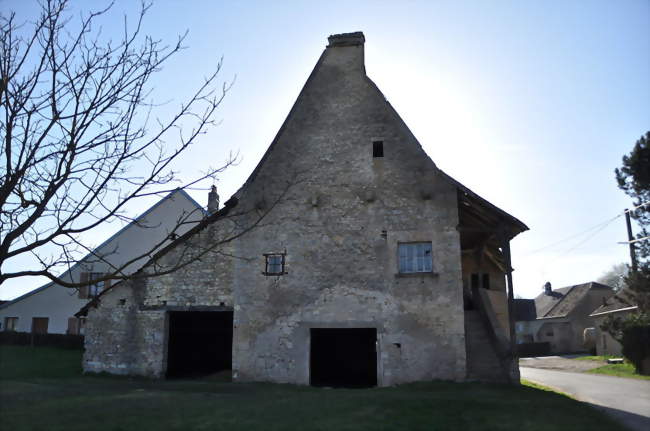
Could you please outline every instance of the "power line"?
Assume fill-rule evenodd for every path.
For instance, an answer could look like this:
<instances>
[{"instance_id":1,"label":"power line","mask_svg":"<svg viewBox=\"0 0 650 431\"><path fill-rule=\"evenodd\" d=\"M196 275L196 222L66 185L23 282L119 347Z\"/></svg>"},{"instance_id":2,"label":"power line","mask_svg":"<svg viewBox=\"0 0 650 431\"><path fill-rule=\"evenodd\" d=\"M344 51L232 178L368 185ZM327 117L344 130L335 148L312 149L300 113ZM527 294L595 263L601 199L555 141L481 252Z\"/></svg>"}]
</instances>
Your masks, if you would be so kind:
<instances>
[{"instance_id":1,"label":"power line","mask_svg":"<svg viewBox=\"0 0 650 431\"><path fill-rule=\"evenodd\" d=\"M618 218L620 216L617 216L609 221L607 224L605 224L600 228L595 231L589 236L582 241L577 244L560 255L558 258L563 256L578 248L584 244L592 238L597 234L603 230L610 224Z\"/></svg>"},{"instance_id":2,"label":"power line","mask_svg":"<svg viewBox=\"0 0 650 431\"><path fill-rule=\"evenodd\" d=\"M597 224L585 230L550 244L534 250L525 254L528 256L556 246L565 242L589 233L595 230L595 232L577 245L568 251L571 251L583 244L605 228L607 226L627 213L634 211L642 207L650 205L650 201L636 206L630 209L627 209L613 217ZM563 255L567 253L566 251Z\"/></svg>"},{"instance_id":3,"label":"power line","mask_svg":"<svg viewBox=\"0 0 650 431\"><path fill-rule=\"evenodd\" d=\"M628 217L631 212L643 207L650 205L650 202L646 202L629 209L625 210L613 217L576 234L570 236L546 246L539 248L525 255L525 257L564 243L568 241L582 236L586 234L589 235L570 248L563 252L557 252L556 256L542 264L541 268L539 269L543 279L546 275L549 266L586 243L612 223L624 215ZM632 241L635 242L650 239L650 236Z\"/></svg>"},{"instance_id":4,"label":"power line","mask_svg":"<svg viewBox=\"0 0 650 431\"><path fill-rule=\"evenodd\" d=\"M614 217L606 220L583 231L560 240L553 243L532 251L526 254L526 256L531 255L563 243L572 239L579 237L592 231L596 229L598 233L598 232L611 223L625 214L621 213Z\"/></svg>"}]
</instances>

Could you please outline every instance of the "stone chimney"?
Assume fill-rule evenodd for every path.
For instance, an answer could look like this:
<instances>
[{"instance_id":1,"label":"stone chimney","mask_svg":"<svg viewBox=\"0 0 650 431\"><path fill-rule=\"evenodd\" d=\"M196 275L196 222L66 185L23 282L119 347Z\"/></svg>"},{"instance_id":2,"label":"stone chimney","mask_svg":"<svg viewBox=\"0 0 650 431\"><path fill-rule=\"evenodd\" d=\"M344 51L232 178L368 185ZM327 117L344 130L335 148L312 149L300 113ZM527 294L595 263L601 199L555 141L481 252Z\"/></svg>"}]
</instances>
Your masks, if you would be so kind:
<instances>
[{"instance_id":1,"label":"stone chimney","mask_svg":"<svg viewBox=\"0 0 650 431\"><path fill-rule=\"evenodd\" d=\"M349 46L364 45L365 41L365 38L362 32L354 32L350 33L344 33L340 34L332 35L328 37L328 48L332 47Z\"/></svg>"},{"instance_id":2,"label":"stone chimney","mask_svg":"<svg viewBox=\"0 0 650 431\"><path fill-rule=\"evenodd\" d=\"M208 204L207 209L209 214L212 214L219 210L219 196L217 192L217 189L215 185L213 185L208 195Z\"/></svg>"},{"instance_id":3,"label":"stone chimney","mask_svg":"<svg viewBox=\"0 0 650 431\"><path fill-rule=\"evenodd\" d=\"M553 294L552 287L552 286L550 282L546 282L544 285L544 293L549 296Z\"/></svg>"},{"instance_id":4,"label":"stone chimney","mask_svg":"<svg viewBox=\"0 0 650 431\"><path fill-rule=\"evenodd\" d=\"M328 43L321 62L320 67L325 72L326 82L319 82L318 86L339 85L339 89L344 92L352 90L341 85L341 78L346 80L353 79L357 80L361 78L365 77L364 50L365 37L362 32L355 32L351 33L336 34L328 37Z\"/></svg>"}]
</instances>

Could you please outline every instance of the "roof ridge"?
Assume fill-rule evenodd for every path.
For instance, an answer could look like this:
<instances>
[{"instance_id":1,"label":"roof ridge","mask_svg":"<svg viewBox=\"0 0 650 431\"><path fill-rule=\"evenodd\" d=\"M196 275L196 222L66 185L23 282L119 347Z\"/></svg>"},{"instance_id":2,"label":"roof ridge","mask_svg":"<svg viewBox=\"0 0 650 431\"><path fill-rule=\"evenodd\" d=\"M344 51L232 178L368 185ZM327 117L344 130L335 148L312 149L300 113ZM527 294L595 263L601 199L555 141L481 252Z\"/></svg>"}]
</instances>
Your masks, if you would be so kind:
<instances>
[{"instance_id":1,"label":"roof ridge","mask_svg":"<svg viewBox=\"0 0 650 431\"><path fill-rule=\"evenodd\" d=\"M59 276L60 278L70 274L75 269L89 257L95 254L102 248L118 237L131 227L137 225L138 222L150 214L164 202L171 198L175 194L180 192L182 196L186 198L191 204L195 206L201 211L201 215L205 215L206 212L200 204L194 199L183 189L179 187L168 192L165 196L161 198L142 213L136 216L128 223L112 234L89 252L79 259L66 271ZM1 310L24 299L58 284L50 280L44 284L21 295L8 301L7 303L0 305Z\"/></svg>"}]
</instances>

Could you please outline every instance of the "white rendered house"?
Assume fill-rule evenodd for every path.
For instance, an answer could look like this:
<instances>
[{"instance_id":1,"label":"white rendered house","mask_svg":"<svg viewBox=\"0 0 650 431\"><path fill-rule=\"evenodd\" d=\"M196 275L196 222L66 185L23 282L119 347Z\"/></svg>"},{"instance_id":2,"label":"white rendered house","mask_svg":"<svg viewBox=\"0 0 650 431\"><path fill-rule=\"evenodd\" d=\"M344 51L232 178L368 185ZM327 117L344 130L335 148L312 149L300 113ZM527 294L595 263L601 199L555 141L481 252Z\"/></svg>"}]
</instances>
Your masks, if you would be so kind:
<instances>
[{"instance_id":1,"label":"white rendered house","mask_svg":"<svg viewBox=\"0 0 650 431\"><path fill-rule=\"evenodd\" d=\"M194 199L181 189L177 189L166 196L100 245L63 274L60 278L81 281L96 278L111 271L110 267L118 267L149 251L172 233L180 235L192 227L205 216L206 212ZM66 334L82 334L84 321L74 317L75 313L108 286L110 282L102 282L79 289L69 288L50 282L0 306L0 330L9 331ZM144 257L126 266L124 273L129 274L135 272L149 259Z\"/></svg>"}]
</instances>

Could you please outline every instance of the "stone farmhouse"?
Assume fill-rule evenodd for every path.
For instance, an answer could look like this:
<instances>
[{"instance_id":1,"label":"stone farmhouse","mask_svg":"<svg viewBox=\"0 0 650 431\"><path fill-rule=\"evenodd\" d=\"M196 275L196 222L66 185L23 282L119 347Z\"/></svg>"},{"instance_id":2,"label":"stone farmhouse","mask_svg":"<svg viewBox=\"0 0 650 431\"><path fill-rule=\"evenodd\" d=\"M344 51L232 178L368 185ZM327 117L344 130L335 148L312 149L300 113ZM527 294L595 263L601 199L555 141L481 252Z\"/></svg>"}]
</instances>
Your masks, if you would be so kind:
<instances>
[{"instance_id":1,"label":"stone farmhouse","mask_svg":"<svg viewBox=\"0 0 650 431\"><path fill-rule=\"evenodd\" d=\"M549 353L560 353L579 352L588 350L585 344L585 329L594 327L595 321L592 313L614 295L614 288L595 282L591 282L577 285L553 289L550 283L545 284L544 291L534 299L536 314L536 319L532 321L521 321L516 323L526 328L528 334L518 334L522 337L528 335L528 341L551 344Z\"/></svg>"},{"instance_id":2,"label":"stone farmhouse","mask_svg":"<svg viewBox=\"0 0 650 431\"><path fill-rule=\"evenodd\" d=\"M164 377L185 376L231 370L233 381L267 381L322 386L385 386L429 379L518 381L518 368L513 353L512 284L509 240L528 229L522 222L483 199L439 169L377 87L365 74L363 33L330 35L329 42L267 152L240 190L218 210L153 258L132 281L114 284L80 312L87 315L84 371ZM197 258L177 271L158 277L144 277L149 270L177 264L189 254Z\"/></svg>"},{"instance_id":3,"label":"stone farmhouse","mask_svg":"<svg viewBox=\"0 0 650 431\"><path fill-rule=\"evenodd\" d=\"M180 235L186 232L201 219L205 213L201 206L184 191L179 189L170 193L128 224L61 275L62 279L74 282L95 279L110 271L112 266L119 267L150 250L173 231ZM68 288L52 282L44 285L0 306L0 324L5 331L65 334L84 334L85 318L78 319L75 314L82 307L111 285L109 280L79 289ZM148 260L143 258L132 263L125 269L125 273L130 274L141 268ZM179 220L188 222L177 227Z\"/></svg>"}]
</instances>

